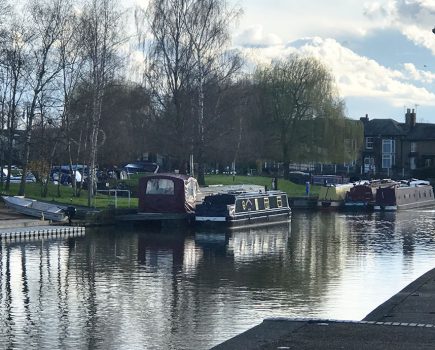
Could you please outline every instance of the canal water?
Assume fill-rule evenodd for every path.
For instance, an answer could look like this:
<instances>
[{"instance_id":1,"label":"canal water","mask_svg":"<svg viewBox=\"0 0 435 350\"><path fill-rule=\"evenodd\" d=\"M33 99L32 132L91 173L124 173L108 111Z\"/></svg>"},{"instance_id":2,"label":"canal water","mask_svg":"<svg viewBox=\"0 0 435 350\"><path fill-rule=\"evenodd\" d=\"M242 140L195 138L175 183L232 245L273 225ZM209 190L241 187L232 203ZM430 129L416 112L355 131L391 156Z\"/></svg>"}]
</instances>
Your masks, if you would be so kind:
<instances>
[{"instance_id":1,"label":"canal water","mask_svg":"<svg viewBox=\"0 0 435 350\"><path fill-rule=\"evenodd\" d=\"M76 238L2 242L0 264L0 349L207 349L258 324L266 317L317 318L359 320L415 279L435 266L435 210L419 210L394 213L354 214L313 212L293 212L291 224L238 231L230 234L223 232L197 232L176 227L160 229L118 227L87 229L85 236Z\"/></svg>"}]
</instances>

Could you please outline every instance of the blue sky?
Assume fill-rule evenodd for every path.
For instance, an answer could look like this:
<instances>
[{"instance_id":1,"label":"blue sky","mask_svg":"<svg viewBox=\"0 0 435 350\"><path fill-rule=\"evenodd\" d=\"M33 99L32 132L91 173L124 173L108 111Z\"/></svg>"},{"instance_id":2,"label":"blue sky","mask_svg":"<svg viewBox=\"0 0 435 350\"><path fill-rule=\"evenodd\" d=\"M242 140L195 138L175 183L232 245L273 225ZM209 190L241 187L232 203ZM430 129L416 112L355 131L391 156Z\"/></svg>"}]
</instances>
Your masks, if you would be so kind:
<instances>
[{"instance_id":1,"label":"blue sky","mask_svg":"<svg viewBox=\"0 0 435 350\"><path fill-rule=\"evenodd\" d=\"M372 118L392 118L403 122L406 108L417 108L417 121L435 123L435 36L432 32L435 22L435 0L384 0L376 1L366 0L229 0L230 5L242 7L243 13L233 31L232 45L242 51L250 64L268 63L274 58L283 58L292 53L314 56L322 60L335 76L339 93L346 103L348 116L357 120L367 114ZM148 0L135 0L136 3L146 4Z\"/></svg>"},{"instance_id":2,"label":"blue sky","mask_svg":"<svg viewBox=\"0 0 435 350\"><path fill-rule=\"evenodd\" d=\"M340 94L346 102L348 116L357 119L367 114L372 118L392 118L403 122L405 108L417 108L417 121L435 123L435 36L431 31L435 24L435 0L400 0L390 1L332 0L328 1L314 0L299 1L293 0L243 0L231 3L242 6L244 13L234 31L233 44L244 52L249 59L256 63L266 63L275 57L283 57L295 51L303 55L313 55L319 58L329 67L336 78Z\"/></svg>"}]
</instances>

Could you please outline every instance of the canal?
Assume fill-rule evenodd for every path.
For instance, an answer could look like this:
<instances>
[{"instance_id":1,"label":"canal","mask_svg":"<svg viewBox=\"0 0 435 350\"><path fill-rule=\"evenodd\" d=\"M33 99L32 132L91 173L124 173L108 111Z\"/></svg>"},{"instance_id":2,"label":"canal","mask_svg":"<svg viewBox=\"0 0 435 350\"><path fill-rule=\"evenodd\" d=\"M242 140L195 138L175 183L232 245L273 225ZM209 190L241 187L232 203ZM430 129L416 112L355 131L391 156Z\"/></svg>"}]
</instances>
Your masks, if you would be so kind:
<instances>
[{"instance_id":1,"label":"canal","mask_svg":"<svg viewBox=\"0 0 435 350\"><path fill-rule=\"evenodd\" d=\"M197 232L180 228L151 229L145 228L107 227L87 230L85 236L76 238L2 242L0 262L0 349L207 349L258 324L266 317L301 317L358 320L423 273L435 267L435 210L419 210L394 213L355 214L312 212L293 212L291 224L226 233Z\"/></svg>"}]
</instances>

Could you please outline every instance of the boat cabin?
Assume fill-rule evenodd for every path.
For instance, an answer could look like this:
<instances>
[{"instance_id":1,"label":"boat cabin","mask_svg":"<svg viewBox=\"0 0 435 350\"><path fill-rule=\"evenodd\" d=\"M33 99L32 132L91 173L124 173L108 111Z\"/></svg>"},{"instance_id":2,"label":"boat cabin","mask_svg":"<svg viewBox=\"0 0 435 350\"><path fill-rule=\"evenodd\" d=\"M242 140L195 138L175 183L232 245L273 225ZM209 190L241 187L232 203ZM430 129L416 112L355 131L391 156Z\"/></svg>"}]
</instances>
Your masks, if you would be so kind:
<instances>
[{"instance_id":1,"label":"boat cabin","mask_svg":"<svg viewBox=\"0 0 435 350\"><path fill-rule=\"evenodd\" d=\"M375 210L389 211L393 211L401 209L409 209L426 207L435 205L435 201L433 189L429 182L425 181L413 179L409 181L402 181L387 187L377 189L376 196Z\"/></svg>"},{"instance_id":2,"label":"boat cabin","mask_svg":"<svg viewBox=\"0 0 435 350\"><path fill-rule=\"evenodd\" d=\"M290 215L290 208L288 202L287 194L280 191L269 191L265 192L232 192L215 194L206 196L202 204L197 205L196 209L195 218L196 223L204 224L213 223L222 223L229 227L269 224L275 222L280 222L288 220Z\"/></svg>"},{"instance_id":3,"label":"boat cabin","mask_svg":"<svg viewBox=\"0 0 435 350\"><path fill-rule=\"evenodd\" d=\"M163 173L143 177L139 181L139 212L144 213L170 213L189 214L194 212L196 198L198 191L198 184L195 178L186 175L178 174L164 174Z\"/></svg>"},{"instance_id":4,"label":"boat cabin","mask_svg":"<svg viewBox=\"0 0 435 350\"><path fill-rule=\"evenodd\" d=\"M353 184L339 184L335 185L330 185L321 187L319 194L318 201L318 207L325 208L337 208L343 206L346 194L353 186Z\"/></svg>"}]
</instances>

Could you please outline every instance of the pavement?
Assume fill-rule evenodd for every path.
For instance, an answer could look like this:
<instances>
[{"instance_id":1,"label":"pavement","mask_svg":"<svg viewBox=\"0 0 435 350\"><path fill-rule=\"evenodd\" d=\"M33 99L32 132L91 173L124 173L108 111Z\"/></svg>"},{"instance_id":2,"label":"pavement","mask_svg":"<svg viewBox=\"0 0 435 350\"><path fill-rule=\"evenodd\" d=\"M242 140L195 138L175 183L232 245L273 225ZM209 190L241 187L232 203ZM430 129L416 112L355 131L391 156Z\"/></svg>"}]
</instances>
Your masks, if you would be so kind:
<instances>
[{"instance_id":1,"label":"pavement","mask_svg":"<svg viewBox=\"0 0 435 350\"><path fill-rule=\"evenodd\" d=\"M341 321L333 320L273 318L264 320L261 324L212 348L214 350L253 349L257 350L294 349L302 350L309 349L368 349L372 350L405 349L435 349L435 268L420 277L370 313L361 321Z\"/></svg>"}]
</instances>

